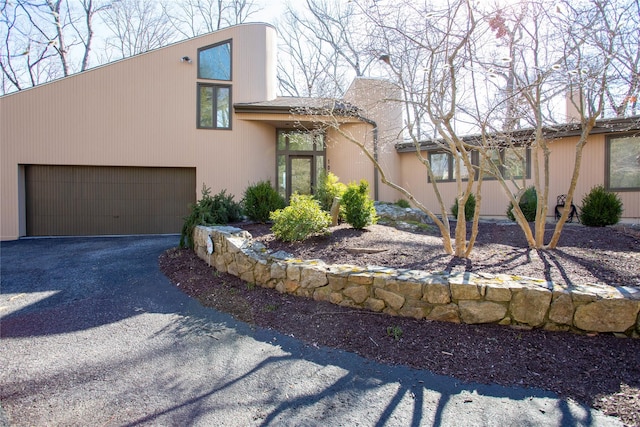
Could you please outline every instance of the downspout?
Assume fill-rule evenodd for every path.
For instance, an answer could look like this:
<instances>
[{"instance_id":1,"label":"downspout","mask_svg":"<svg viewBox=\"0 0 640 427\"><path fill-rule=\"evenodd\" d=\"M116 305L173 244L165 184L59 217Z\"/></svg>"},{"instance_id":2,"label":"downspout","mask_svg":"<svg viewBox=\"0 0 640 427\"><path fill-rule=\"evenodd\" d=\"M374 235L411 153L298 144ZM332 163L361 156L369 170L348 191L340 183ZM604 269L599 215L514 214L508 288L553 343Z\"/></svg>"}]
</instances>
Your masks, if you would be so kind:
<instances>
[{"instance_id":1,"label":"downspout","mask_svg":"<svg viewBox=\"0 0 640 427\"><path fill-rule=\"evenodd\" d=\"M375 121L361 115L357 115L359 119L373 126L373 152L374 160L378 163L378 126ZM374 200L377 201L379 200L379 172L376 166L374 164Z\"/></svg>"}]
</instances>

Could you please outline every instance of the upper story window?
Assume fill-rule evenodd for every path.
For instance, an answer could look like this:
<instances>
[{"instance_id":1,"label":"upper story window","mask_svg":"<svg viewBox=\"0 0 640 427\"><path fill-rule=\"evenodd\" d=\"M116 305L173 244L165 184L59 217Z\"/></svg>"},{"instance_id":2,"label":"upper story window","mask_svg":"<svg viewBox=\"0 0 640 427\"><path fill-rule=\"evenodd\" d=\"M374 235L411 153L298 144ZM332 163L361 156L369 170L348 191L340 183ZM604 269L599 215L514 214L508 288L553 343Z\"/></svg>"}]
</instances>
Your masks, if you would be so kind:
<instances>
[{"instance_id":1,"label":"upper story window","mask_svg":"<svg viewBox=\"0 0 640 427\"><path fill-rule=\"evenodd\" d=\"M198 50L198 78L202 79L220 80L231 81L231 39L224 42L202 48Z\"/></svg>"},{"instance_id":2,"label":"upper story window","mask_svg":"<svg viewBox=\"0 0 640 427\"><path fill-rule=\"evenodd\" d=\"M630 135L625 136L613 137L607 138L606 151L606 168L605 185L608 190L621 191L640 191L640 136Z\"/></svg>"},{"instance_id":3,"label":"upper story window","mask_svg":"<svg viewBox=\"0 0 640 427\"><path fill-rule=\"evenodd\" d=\"M231 129L231 87L227 85L221 85L198 83L198 120L197 127L208 129Z\"/></svg>"}]
</instances>

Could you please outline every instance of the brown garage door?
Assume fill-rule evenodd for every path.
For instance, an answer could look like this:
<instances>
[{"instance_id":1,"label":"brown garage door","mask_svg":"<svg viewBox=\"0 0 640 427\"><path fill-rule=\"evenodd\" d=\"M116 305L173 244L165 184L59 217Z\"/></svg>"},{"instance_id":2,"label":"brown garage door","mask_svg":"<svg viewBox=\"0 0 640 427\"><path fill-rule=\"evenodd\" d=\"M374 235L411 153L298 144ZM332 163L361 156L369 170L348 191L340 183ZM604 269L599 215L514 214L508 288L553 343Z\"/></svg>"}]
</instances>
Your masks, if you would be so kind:
<instances>
[{"instance_id":1,"label":"brown garage door","mask_svg":"<svg viewBox=\"0 0 640 427\"><path fill-rule=\"evenodd\" d=\"M32 236L61 235L102 235L180 233L183 219L188 213L188 203L195 203L195 168L98 167L29 165L25 167L27 235Z\"/></svg>"}]
</instances>

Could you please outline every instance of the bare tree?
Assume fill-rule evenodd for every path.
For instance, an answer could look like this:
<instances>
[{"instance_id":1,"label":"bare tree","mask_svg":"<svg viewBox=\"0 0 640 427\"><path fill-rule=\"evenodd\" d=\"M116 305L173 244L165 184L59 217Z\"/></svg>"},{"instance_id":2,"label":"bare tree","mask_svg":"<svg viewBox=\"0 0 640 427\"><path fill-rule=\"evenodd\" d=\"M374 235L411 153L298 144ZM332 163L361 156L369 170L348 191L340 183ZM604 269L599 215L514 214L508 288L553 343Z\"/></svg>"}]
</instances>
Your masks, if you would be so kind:
<instances>
[{"instance_id":1,"label":"bare tree","mask_svg":"<svg viewBox=\"0 0 640 427\"><path fill-rule=\"evenodd\" d=\"M215 31L225 27L240 24L246 22L261 10L253 0L185 0L178 2L165 3L163 6L165 12L170 18L169 24L183 37L192 37L209 32Z\"/></svg>"},{"instance_id":2,"label":"bare tree","mask_svg":"<svg viewBox=\"0 0 640 427\"><path fill-rule=\"evenodd\" d=\"M300 93L299 84L304 83L302 93L320 96L338 96L343 93L352 78L366 75L371 65L375 60L368 48L368 37L373 28L354 2L347 2L336 0L305 0L304 5L297 4L295 8L288 6L285 19L280 21L278 25L282 37L280 50L284 57L279 72L280 87L283 91L290 94Z\"/></svg>"},{"instance_id":3,"label":"bare tree","mask_svg":"<svg viewBox=\"0 0 640 427\"><path fill-rule=\"evenodd\" d=\"M466 223L463 210L459 208L454 240L450 234L446 206L439 190L430 157L424 154L425 139L430 135L428 143L451 156L453 160L458 205L463 206L472 192L477 196L476 222L481 199L482 178L486 175L495 178L514 207L513 213L530 246L538 249L555 248L570 211L566 210L556 225L551 240L547 243L544 236L549 203L551 135L565 126L564 112L557 109L558 100L570 93L579 121L567 126L580 131L572 167L572 177L567 189L567 203L571 203L578 181L583 149L598 117L602 116L607 98L612 91L634 91L632 67L621 67L635 47L619 51L618 45L634 40L638 27L624 18L637 4L637 0L628 0L625 5L611 0L589 0L577 3L561 3L544 0L491 8L464 0L450 0L424 5L409 1L391 5L380 2L354 2L375 30L370 32L368 52L378 58L401 90L406 122L404 136L415 148L417 158L425 167L439 211L434 213L414 198L410 191L392 182L365 143L342 132L345 138L358 145L378 169L383 182L399 191L432 218L442 233L446 252L461 257L469 256L477 231L477 222L472 223L471 239L466 240ZM533 231L519 207L520 198L531 181L535 187L539 202ZM531 150L532 177L530 182L525 173L526 150ZM341 132L340 122L323 119L325 124ZM472 153L477 153L479 165L471 161Z\"/></svg>"},{"instance_id":4,"label":"bare tree","mask_svg":"<svg viewBox=\"0 0 640 427\"><path fill-rule=\"evenodd\" d=\"M281 92L291 96L328 96L338 97L343 93L346 86L345 74L340 72L339 61L337 53L321 40L301 30L294 12L289 8L288 11L278 23L279 37L279 50L281 54L278 63L278 79Z\"/></svg>"},{"instance_id":5,"label":"bare tree","mask_svg":"<svg viewBox=\"0 0 640 427\"><path fill-rule=\"evenodd\" d=\"M115 50L122 57L127 57L151 50L165 45L176 39L170 25L169 18L162 7L155 2L149 2L142 0L117 0L106 12L103 16L103 21L112 35L108 40L108 47Z\"/></svg>"},{"instance_id":6,"label":"bare tree","mask_svg":"<svg viewBox=\"0 0 640 427\"><path fill-rule=\"evenodd\" d=\"M4 24L2 32L3 44L0 53L0 61L4 82L9 84L3 85L4 92L30 87L52 79L85 70L89 67L94 35L94 24L93 19L96 14L107 9L111 4L106 1L84 0L74 3L61 0L37 1L18 0L17 2L5 2L0 11L1 19Z\"/></svg>"}]
</instances>

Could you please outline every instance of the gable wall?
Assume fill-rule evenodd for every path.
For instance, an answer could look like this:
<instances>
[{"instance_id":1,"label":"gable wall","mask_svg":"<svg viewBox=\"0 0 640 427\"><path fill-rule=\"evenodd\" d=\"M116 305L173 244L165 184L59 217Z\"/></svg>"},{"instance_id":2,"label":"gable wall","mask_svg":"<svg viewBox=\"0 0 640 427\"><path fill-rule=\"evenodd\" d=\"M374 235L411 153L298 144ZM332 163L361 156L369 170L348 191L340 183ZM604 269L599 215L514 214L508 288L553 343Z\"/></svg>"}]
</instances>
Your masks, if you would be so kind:
<instances>
[{"instance_id":1,"label":"gable wall","mask_svg":"<svg viewBox=\"0 0 640 427\"><path fill-rule=\"evenodd\" d=\"M3 240L16 238L25 231L22 222L24 197L20 192L21 165L37 164L58 165L196 167L197 197L204 182L215 193L225 188L239 199L248 180L271 179L274 173L273 162L263 160L275 158L273 128L232 118L232 131L196 129L197 75L197 49L232 38L232 82L232 93L232 102L251 102L276 98L276 35L274 27L264 24L249 24L233 27L100 67L89 71L0 98L1 196L0 235ZM184 55L193 59L192 63L179 61Z\"/></svg>"}]
</instances>

